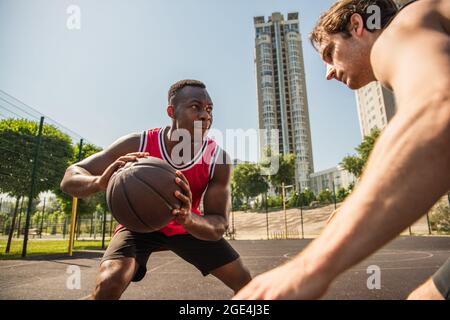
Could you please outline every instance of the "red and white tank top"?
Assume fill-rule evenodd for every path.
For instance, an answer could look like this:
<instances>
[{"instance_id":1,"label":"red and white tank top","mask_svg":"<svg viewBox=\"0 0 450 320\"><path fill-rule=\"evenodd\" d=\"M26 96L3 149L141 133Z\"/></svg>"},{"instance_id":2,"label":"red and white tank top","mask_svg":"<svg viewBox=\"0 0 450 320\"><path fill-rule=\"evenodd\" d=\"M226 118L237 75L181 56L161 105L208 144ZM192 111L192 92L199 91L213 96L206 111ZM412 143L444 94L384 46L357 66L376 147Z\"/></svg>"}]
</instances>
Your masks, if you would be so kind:
<instances>
[{"instance_id":1,"label":"red and white tank top","mask_svg":"<svg viewBox=\"0 0 450 320\"><path fill-rule=\"evenodd\" d=\"M192 194L192 213L202 215L204 214L199 210L200 202L209 182L213 177L216 160L220 148L213 139L206 137L201 148L190 162L180 165L175 164L172 160L166 149L164 142L164 128L156 128L144 131L141 136L141 140L139 152L148 152L150 156L159 158L165 161L174 168L182 172L189 182L190 187ZM183 226L172 220L170 223L159 231L168 236L188 233ZM122 227L120 224L116 230L118 230Z\"/></svg>"}]
</instances>

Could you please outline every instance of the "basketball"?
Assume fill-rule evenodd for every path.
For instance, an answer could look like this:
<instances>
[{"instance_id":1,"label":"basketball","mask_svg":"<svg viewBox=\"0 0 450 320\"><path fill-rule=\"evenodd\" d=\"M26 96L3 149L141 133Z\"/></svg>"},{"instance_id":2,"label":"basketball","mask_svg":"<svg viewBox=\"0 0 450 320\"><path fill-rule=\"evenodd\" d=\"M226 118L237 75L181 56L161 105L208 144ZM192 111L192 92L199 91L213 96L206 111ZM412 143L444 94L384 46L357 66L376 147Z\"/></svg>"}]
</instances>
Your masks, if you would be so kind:
<instances>
[{"instance_id":1,"label":"basketball","mask_svg":"<svg viewBox=\"0 0 450 320\"><path fill-rule=\"evenodd\" d=\"M151 157L141 158L134 162L129 162L123 167L113 174L109 181L106 194L107 202L109 208L112 214L118 222L130 230L135 232L144 233L156 231L167 225L173 219L172 210L176 208L180 208L181 204L174 194L177 190L181 192L183 191L175 182L176 174L176 170L159 158Z\"/></svg>"}]
</instances>

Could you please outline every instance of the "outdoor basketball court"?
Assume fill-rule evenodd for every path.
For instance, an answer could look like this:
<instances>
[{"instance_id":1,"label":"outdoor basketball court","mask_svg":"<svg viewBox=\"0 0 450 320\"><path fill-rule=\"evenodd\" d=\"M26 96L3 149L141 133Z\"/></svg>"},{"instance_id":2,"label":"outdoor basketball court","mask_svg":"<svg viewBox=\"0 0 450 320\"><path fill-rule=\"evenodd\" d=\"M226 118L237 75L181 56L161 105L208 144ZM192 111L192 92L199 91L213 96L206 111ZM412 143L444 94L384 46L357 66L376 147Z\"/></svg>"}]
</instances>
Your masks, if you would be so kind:
<instances>
[{"instance_id":1,"label":"outdoor basketball court","mask_svg":"<svg viewBox=\"0 0 450 320\"><path fill-rule=\"evenodd\" d=\"M399 237L383 249L339 277L324 298L329 299L404 299L410 291L423 282L439 268L450 255L450 237ZM88 252L78 252L71 258L66 255L59 255L36 257L25 260L0 260L0 299L83 299L90 293L94 286L99 262L103 251L90 251ZM147 276L140 283L132 283L122 298L129 299L230 299L233 293L218 280L211 276L205 278L193 267L170 252L158 252L150 257ZM308 244L310 240L273 240L271 241L231 241L232 245L239 251L246 265L251 271L253 276L268 270L291 258ZM378 265L381 270L381 289L368 290L367 285L367 268L371 265ZM69 276L67 270L70 265L78 266L81 271L81 290L67 290L66 282Z\"/></svg>"}]
</instances>

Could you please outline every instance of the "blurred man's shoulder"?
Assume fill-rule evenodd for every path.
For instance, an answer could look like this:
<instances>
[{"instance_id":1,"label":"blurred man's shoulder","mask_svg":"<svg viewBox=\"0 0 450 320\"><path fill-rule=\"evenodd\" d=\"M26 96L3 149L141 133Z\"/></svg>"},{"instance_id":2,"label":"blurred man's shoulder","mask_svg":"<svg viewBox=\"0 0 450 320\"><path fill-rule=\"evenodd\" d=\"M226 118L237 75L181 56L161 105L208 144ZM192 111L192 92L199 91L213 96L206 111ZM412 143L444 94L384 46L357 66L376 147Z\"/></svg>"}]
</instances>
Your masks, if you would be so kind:
<instances>
[{"instance_id":1,"label":"blurred man's shoulder","mask_svg":"<svg viewBox=\"0 0 450 320\"><path fill-rule=\"evenodd\" d=\"M411 36L413 32L429 29L436 29L439 31L444 31L444 27L448 31L448 26L450 19L450 0L416 0L400 10L383 34L395 37L403 37L407 35Z\"/></svg>"},{"instance_id":2,"label":"blurred man's shoulder","mask_svg":"<svg viewBox=\"0 0 450 320\"><path fill-rule=\"evenodd\" d=\"M437 35L443 32L448 34L450 10L450 0L417 0L402 9L382 32L374 44L371 53L371 61L374 71L376 77L389 88L388 81L389 83L390 74L394 72L400 61L409 50L421 50L421 47L426 46L428 41L432 46L433 40L430 35Z\"/></svg>"}]
</instances>

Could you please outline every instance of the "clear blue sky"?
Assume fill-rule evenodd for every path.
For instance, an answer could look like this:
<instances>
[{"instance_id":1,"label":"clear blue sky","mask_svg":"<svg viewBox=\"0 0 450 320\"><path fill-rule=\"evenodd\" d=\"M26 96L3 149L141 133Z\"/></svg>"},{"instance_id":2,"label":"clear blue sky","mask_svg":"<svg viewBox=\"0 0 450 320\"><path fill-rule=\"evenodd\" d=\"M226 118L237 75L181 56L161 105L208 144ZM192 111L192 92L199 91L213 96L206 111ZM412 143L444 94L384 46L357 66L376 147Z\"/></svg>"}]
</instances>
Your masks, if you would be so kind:
<instances>
[{"instance_id":1,"label":"clear blue sky","mask_svg":"<svg viewBox=\"0 0 450 320\"><path fill-rule=\"evenodd\" d=\"M183 78L199 79L206 83L215 105L215 128L222 130L237 128L257 128L256 83L253 59L254 43L253 17L278 11L287 16L288 12L299 11L305 60L315 171L326 169L339 163L345 155L352 153L355 146L361 142L354 93L337 82L327 82L324 78L324 66L306 38L320 13L329 7L335 0L129 0L0 0L0 88L97 144L103 147L126 133L169 124L165 111L167 90L172 83ZM69 15L65 12L72 3L81 8L81 30L69 31L65 25Z\"/></svg>"}]
</instances>

